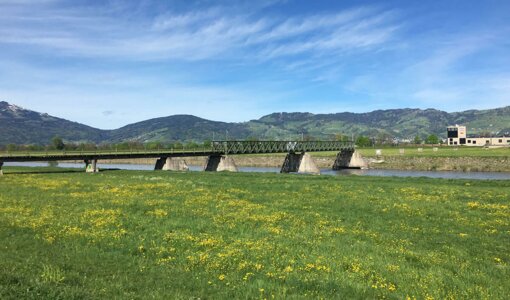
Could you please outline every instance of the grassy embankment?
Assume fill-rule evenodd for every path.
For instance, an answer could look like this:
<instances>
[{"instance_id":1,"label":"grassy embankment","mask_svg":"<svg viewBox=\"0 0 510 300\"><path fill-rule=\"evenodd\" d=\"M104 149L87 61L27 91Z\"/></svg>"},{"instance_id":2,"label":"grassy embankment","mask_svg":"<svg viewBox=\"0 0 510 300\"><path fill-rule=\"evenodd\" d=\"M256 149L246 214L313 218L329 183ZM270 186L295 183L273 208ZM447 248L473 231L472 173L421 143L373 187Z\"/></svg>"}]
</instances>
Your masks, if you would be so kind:
<instances>
[{"instance_id":1,"label":"grassy embankment","mask_svg":"<svg viewBox=\"0 0 510 300\"><path fill-rule=\"evenodd\" d=\"M79 172L43 174L11 174L15 171L35 171L30 169L6 167L6 176L0 177L0 299L37 298L271 298L294 297L422 299L468 298L475 299L507 299L510 291L510 181L480 181L355 177L303 176L273 174L183 173L127 171L113 171L94 174Z\"/></svg>"},{"instance_id":2,"label":"grassy embankment","mask_svg":"<svg viewBox=\"0 0 510 300\"><path fill-rule=\"evenodd\" d=\"M375 163L370 164L371 168L390 169L419 170L442 170L465 171L487 171L510 172L510 148L492 148L488 149L480 147L462 147L456 148L455 147L438 147L437 151L433 151L432 147L423 147L421 152L416 148L404 148L404 154L400 154L399 149L395 148L390 148L382 149L382 158L384 162L379 164ZM359 149L363 156L371 158L375 156L375 149Z\"/></svg>"}]
</instances>

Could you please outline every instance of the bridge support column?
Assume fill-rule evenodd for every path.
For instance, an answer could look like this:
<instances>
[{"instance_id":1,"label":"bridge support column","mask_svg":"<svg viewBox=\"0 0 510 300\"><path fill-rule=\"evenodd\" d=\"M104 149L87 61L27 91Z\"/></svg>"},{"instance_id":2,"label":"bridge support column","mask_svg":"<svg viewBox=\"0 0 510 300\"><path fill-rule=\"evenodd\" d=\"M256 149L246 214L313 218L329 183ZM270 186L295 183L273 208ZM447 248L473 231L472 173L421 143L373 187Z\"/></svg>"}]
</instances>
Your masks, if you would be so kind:
<instances>
[{"instance_id":1,"label":"bridge support column","mask_svg":"<svg viewBox=\"0 0 510 300\"><path fill-rule=\"evenodd\" d=\"M225 155L212 155L207 158L206 164L204 168L204 171L225 171L238 172L238 169L232 157Z\"/></svg>"},{"instance_id":2,"label":"bridge support column","mask_svg":"<svg viewBox=\"0 0 510 300\"><path fill-rule=\"evenodd\" d=\"M320 174L320 170L316 164L313 158L307 153L295 154L297 153L288 153L286 156L280 172L281 173L289 173L293 172L304 173Z\"/></svg>"},{"instance_id":3,"label":"bridge support column","mask_svg":"<svg viewBox=\"0 0 510 300\"><path fill-rule=\"evenodd\" d=\"M343 150L338 153L332 168L333 170L348 169L350 168L355 169L368 169L368 164L362 157L360 153L352 149L350 150Z\"/></svg>"},{"instance_id":4,"label":"bridge support column","mask_svg":"<svg viewBox=\"0 0 510 300\"><path fill-rule=\"evenodd\" d=\"M177 171L185 171L189 170L189 168L184 159L180 158L170 157L165 157L158 159L156 162L155 170Z\"/></svg>"},{"instance_id":5,"label":"bridge support column","mask_svg":"<svg viewBox=\"0 0 510 300\"><path fill-rule=\"evenodd\" d=\"M86 172L89 173L95 173L99 172L99 170L97 166L97 159L92 159L94 160L86 160L84 161L86 165Z\"/></svg>"},{"instance_id":6,"label":"bridge support column","mask_svg":"<svg viewBox=\"0 0 510 300\"><path fill-rule=\"evenodd\" d=\"M162 158L158 158L156 162L154 170L162 170L164 166L166 163L167 157L160 157Z\"/></svg>"},{"instance_id":7,"label":"bridge support column","mask_svg":"<svg viewBox=\"0 0 510 300\"><path fill-rule=\"evenodd\" d=\"M3 174L3 172L2 168L4 163L1 161L0 162L0 176L4 175Z\"/></svg>"}]
</instances>

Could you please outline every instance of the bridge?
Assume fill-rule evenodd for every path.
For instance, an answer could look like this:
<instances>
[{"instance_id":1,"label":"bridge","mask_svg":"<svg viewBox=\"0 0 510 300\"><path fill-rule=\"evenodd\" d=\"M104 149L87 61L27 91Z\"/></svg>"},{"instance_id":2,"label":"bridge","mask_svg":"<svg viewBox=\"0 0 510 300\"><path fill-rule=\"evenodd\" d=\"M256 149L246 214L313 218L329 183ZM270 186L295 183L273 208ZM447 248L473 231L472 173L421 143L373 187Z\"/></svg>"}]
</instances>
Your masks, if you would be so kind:
<instances>
[{"instance_id":1,"label":"bridge","mask_svg":"<svg viewBox=\"0 0 510 300\"><path fill-rule=\"evenodd\" d=\"M189 150L184 149L125 151L74 151L18 152L0 154L0 176L2 172L2 167L5 162L65 161L76 160L84 161L86 172L98 172L97 161L102 160L149 158L157 158L155 170L187 170L187 165L182 158L186 157L203 156L208 158L204 167L204 171L238 171L231 155L275 153L287 153L281 169L282 173L294 172L313 173L320 172L309 152L332 151L339 151L332 169L351 168L357 168L362 167L360 159L355 153L353 142L331 141L233 141L212 141L210 148Z\"/></svg>"}]
</instances>

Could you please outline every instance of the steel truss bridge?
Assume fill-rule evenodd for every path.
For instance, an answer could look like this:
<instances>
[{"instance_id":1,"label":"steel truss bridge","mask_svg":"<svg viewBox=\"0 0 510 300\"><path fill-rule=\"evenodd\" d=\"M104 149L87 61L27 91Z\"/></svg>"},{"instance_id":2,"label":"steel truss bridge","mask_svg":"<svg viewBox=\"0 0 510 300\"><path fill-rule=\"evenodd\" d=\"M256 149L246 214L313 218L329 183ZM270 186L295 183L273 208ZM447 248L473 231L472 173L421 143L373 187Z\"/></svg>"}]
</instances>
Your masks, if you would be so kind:
<instances>
[{"instance_id":1,"label":"steel truss bridge","mask_svg":"<svg viewBox=\"0 0 510 300\"><path fill-rule=\"evenodd\" d=\"M47 151L21 152L4 153L0 154L0 165L6 162L47 161L84 160L124 159L145 158L180 157L203 156L215 156L237 154L287 153L304 152L339 151L354 151L354 146L352 142L330 141L213 141L210 148L200 149L143 150L121 151Z\"/></svg>"},{"instance_id":2,"label":"steel truss bridge","mask_svg":"<svg viewBox=\"0 0 510 300\"><path fill-rule=\"evenodd\" d=\"M225 154L246 154L269 153L282 153L305 152L336 151L355 149L352 142L331 141L214 141L212 144L212 148L214 152Z\"/></svg>"}]
</instances>

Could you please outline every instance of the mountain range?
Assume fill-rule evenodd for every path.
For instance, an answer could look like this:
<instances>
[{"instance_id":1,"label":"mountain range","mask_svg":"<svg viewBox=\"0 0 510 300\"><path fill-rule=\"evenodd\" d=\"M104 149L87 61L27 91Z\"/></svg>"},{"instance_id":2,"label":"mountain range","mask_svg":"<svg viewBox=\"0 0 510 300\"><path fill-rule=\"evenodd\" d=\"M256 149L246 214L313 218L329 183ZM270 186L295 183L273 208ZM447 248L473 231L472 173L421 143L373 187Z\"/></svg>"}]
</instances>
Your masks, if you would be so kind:
<instances>
[{"instance_id":1,"label":"mountain range","mask_svg":"<svg viewBox=\"0 0 510 300\"><path fill-rule=\"evenodd\" d=\"M245 139L249 138L266 139L299 139L304 136L320 139L331 139L339 135L363 135L371 137L394 137L402 139L412 139L417 135L423 138L431 134L444 138L446 134L446 126L456 124L466 125L470 134L488 133L495 134L510 134L510 106L485 110L472 110L450 113L434 109L396 109L380 110L364 113L351 113L347 112L327 114L297 113L275 113L264 116L259 119L236 123L212 121L189 115L175 115L147 120L131 124L112 130L104 130L30 110L2 101L0 105L0 145L13 144L48 144L53 137L58 135L68 142L112 143L130 141L149 142L153 141L170 142L177 141L186 142L191 141L200 142L213 139L224 139L226 134L229 139Z\"/></svg>"}]
</instances>

